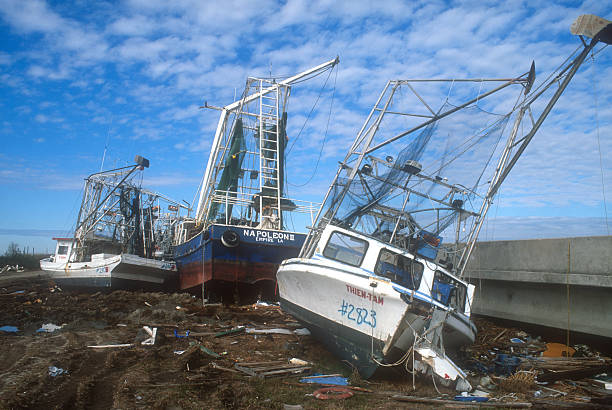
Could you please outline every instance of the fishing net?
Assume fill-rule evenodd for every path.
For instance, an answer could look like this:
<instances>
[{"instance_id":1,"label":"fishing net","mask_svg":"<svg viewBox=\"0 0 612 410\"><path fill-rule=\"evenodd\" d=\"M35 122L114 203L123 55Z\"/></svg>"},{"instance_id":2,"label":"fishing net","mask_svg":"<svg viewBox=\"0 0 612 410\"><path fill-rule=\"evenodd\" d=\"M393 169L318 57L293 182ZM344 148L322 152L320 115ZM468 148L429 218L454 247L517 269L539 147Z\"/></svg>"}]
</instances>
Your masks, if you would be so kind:
<instances>
[{"instance_id":1,"label":"fishing net","mask_svg":"<svg viewBox=\"0 0 612 410\"><path fill-rule=\"evenodd\" d=\"M333 186L324 206L324 219L384 241L408 248L422 246L424 242L437 248L442 241L461 240L470 229L465 229L465 224L473 223L481 205L499 156L503 146L500 142L511 116L492 113L475 103L456 113L429 123L367 154L357 169L352 169L361 148L357 145L354 156L348 155L340 175ZM376 137L382 134L384 138L402 133L402 128L397 123L397 116L387 114L378 124L371 120L374 125L366 124L365 132L376 132L369 147L377 145ZM433 117L453 109L454 105L446 100ZM352 171L355 178L350 178Z\"/></svg>"}]
</instances>

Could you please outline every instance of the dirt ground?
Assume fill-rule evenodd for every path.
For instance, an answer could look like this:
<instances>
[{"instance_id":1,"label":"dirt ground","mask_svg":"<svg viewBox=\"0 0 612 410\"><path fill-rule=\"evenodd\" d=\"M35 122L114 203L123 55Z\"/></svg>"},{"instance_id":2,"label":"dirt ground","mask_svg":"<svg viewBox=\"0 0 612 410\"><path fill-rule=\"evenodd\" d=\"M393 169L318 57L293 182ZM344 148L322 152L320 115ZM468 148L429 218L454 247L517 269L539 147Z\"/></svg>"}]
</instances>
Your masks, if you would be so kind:
<instances>
[{"instance_id":1,"label":"dirt ground","mask_svg":"<svg viewBox=\"0 0 612 410\"><path fill-rule=\"evenodd\" d=\"M399 394L452 400L456 392L437 386L439 393L429 379L416 379L416 392L412 387L412 377L404 373L383 379L363 381L310 336L275 334L248 334L243 331L219 337L214 335L239 327L262 329L279 328L293 330L303 327L275 306L202 306L202 301L187 294L144 293L120 291L92 294L61 290L45 279L31 278L0 282L0 326L16 326L17 332L0 332L0 407L9 409L24 408L54 408L121 409L142 408L171 409L282 408L286 405L300 405L304 408L425 408L424 404L402 403L393 399L392 394ZM353 390L353 397L342 400L317 400L312 393L321 386L299 383L300 375L288 375L266 378L253 377L235 370L235 363L281 361L288 362L293 357L313 363L310 374L341 374L349 378L352 386L360 386L371 392ZM155 344L150 346L140 344L148 336L142 326L158 327ZM42 325L51 323L62 328L51 332L38 332ZM128 347L92 348L88 345L133 344ZM51 366L66 371L61 374L50 375ZM508 399L524 401L531 392Z\"/></svg>"}]
</instances>

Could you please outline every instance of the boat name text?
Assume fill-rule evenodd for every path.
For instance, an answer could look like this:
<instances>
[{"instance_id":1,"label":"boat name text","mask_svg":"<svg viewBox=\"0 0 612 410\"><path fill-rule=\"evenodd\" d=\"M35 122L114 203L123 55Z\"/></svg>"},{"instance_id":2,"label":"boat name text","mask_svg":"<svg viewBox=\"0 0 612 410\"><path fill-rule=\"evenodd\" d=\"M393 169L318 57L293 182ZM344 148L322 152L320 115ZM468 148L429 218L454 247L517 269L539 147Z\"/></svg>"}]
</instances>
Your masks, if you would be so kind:
<instances>
[{"instance_id":1,"label":"boat name text","mask_svg":"<svg viewBox=\"0 0 612 410\"><path fill-rule=\"evenodd\" d=\"M346 284L347 292L356 295L360 297L381 305L383 305L384 301L383 297L374 295L370 293L365 291Z\"/></svg>"},{"instance_id":2,"label":"boat name text","mask_svg":"<svg viewBox=\"0 0 612 410\"><path fill-rule=\"evenodd\" d=\"M259 230L243 229L243 235L246 237L253 237L258 242L269 242L284 243L285 240L290 241L295 241L295 234L282 232L261 231Z\"/></svg>"}]
</instances>

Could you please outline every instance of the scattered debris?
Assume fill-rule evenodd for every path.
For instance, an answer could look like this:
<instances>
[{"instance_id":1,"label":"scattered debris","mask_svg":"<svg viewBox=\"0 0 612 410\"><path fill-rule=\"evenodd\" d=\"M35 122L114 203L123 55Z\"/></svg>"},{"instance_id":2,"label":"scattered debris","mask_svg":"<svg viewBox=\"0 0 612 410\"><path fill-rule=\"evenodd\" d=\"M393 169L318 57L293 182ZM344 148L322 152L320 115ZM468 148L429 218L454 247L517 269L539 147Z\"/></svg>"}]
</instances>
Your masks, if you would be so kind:
<instances>
[{"instance_id":1,"label":"scattered debris","mask_svg":"<svg viewBox=\"0 0 612 410\"><path fill-rule=\"evenodd\" d=\"M107 382L87 388L92 378L112 382L116 387L112 396L120 408L132 408L136 403L145 407L171 400L184 408L254 407L283 408L283 403L292 403L308 407L317 406L313 402L303 403L293 398L306 394L314 400L312 391L320 387L340 387L360 395L358 407L394 408L402 405L391 396L408 396L412 378L378 378L375 384L366 385L356 376L349 377L348 369L313 338L295 334L301 325L275 307L253 306L219 306L212 310L187 296L150 293L115 292L86 295L72 292L51 293L49 284L41 281L39 286L16 285L2 289L0 300L1 321L12 325L0 327L0 341L7 372L16 384L0 383L0 395L8 408L69 407L68 398L75 387L91 400L108 388ZM417 379L414 397L425 402L404 405L418 407L505 407L582 406L601 407L612 400L610 359L590 346L570 345L577 351L572 357L541 357L547 341L524 332L478 319L477 342L452 359L465 371L470 384L477 387L462 396L468 401L475 397L489 397L487 403L454 401L458 392L435 379L435 388L430 373ZM36 331L42 323L64 327L47 337L41 337ZM68 377L57 379L46 371L51 363L58 369L69 369ZM259 330L284 329L289 333L247 334L246 327ZM177 318L176 304L184 307L191 315ZM142 345L143 341L151 338L154 329L158 329L153 344ZM43 303L24 306L24 302L42 299ZM149 314L124 315L138 309ZM28 391L28 397L14 394L20 391ZM143 307L146 300L156 309ZM151 365L164 371L150 372ZM15 331L18 335L19 343L15 343Z\"/></svg>"},{"instance_id":2,"label":"scattered debris","mask_svg":"<svg viewBox=\"0 0 612 410\"><path fill-rule=\"evenodd\" d=\"M318 384L329 385L346 386L349 384L347 378L339 375L313 375L315 376L306 377L301 379L299 383L305 383Z\"/></svg>"},{"instance_id":3,"label":"scattered debris","mask_svg":"<svg viewBox=\"0 0 612 410\"><path fill-rule=\"evenodd\" d=\"M66 324L60 326L50 323L46 323L48 324L43 324L36 332L52 333L62 328Z\"/></svg>"},{"instance_id":4,"label":"scattered debris","mask_svg":"<svg viewBox=\"0 0 612 410\"><path fill-rule=\"evenodd\" d=\"M214 358L221 358L221 355L220 355L204 346L196 343L194 342L190 342L190 346L197 346L199 347L201 351Z\"/></svg>"},{"instance_id":5,"label":"scattered debris","mask_svg":"<svg viewBox=\"0 0 612 410\"><path fill-rule=\"evenodd\" d=\"M4 267L0 268L0 274L13 271L14 272L24 272L24 270L23 266L15 265L5 265Z\"/></svg>"},{"instance_id":6,"label":"scattered debris","mask_svg":"<svg viewBox=\"0 0 612 410\"><path fill-rule=\"evenodd\" d=\"M324 387L313 392L313 396L317 399L322 400L326 400L330 399L337 400L346 399L351 397L354 395L353 392L348 389L340 387Z\"/></svg>"},{"instance_id":7,"label":"scattered debris","mask_svg":"<svg viewBox=\"0 0 612 410\"><path fill-rule=\"evenodd\" d=\"M143 329L151 336L145 340L140 343L143 345L154 345L155 343L157 333L157 329L156 327L152 328L148 326L143 326Z\"/></svg>"},{"instance_id":8,"label":"scattered debris","mask_svg":"<svg viewBox=\"0 0 612 410\"><path fill-rule=\"evenodd\" d=\"M471 395L466 392L464 392L460 395L455 396L454 400L456 401L471 402L484 402L488 401L488 397L475 395Z\"/></svg>"},{"instance_id":9,"label":"scattered debris","mask_svg":"<svg viewBox=\"0 0 612 410\"><path fill-rule=\"evenodd\" d=\"M309 366L304 366L296 365L282 361L269 361L267 362L235 363L234 367L238 370L249 375L249 376L262 378L290 374L301 374L310 371L311 367Z\"/></svg>"},{"instance_id":10,"label":"scattered debris","mask_svg":"<svg viewBox=\"0 0 612 410\"><path fill-rule=\"evenodd\" d=\"M394 395L391 397L395 400L404 402L417 403L428 404L438 406L440 407L445 406L455 406L457 405L456 401L450 400L437 399L417 397L413 396ZM527 408L532 407L532 404L528 402L504 402L494 403L490 401L482 404L478 403L471 403L470 406L475 406L509 408Z\"/></svg>"},{"instance_id":11,"label":"scattered debris","mask_svg":"<svg viewBox=\"0 0 612 410\"><path fill-rule=\"evenodd\" d=\"M180 335L177 331L178 330L174 329L174 336L177 338L185 338L189 337L190 331L188 330L187 329L184 335Z\"/></svg>"},{"instance_id":12,"label":"scattered debris","mask_svg":"<svg viewBox=\"0 0 612 410\"><path fill-rule=\"evenodd\" d=\"M546 350L542 354L543 357L570 357L574 355L576 351L573 348L561 343L546 343Z\"/></svg>"},{"instance_id":13,"label":"scattered debris","mask_svg":"<svg viewBox=\"0 0 612 410\"><path fill-rule=\"evenodd\" d=\"M289 361L289 363L296 365L306 366L311 364L307 361L296 358L291 358Z\"/></svg>"},{"instance_id":14,"label":"scattered debris","mask_svg":"<svg viewBox=\"0 0 612 410\"><path fill-rule=\"evenodd\" d=\"M0 328L0 332L11 333L15 333L19 331L17 327L13 326L1 326Z\"/></svg>"},{"instance_id":15,"label":"scattered debris","mask_svg":"<svg viewBox=\"0 0 612 410\"><path fill-rule=\"evenodd\" d=\"M245 332L245 328L242 326L241 326L225 331L214 334L215 339L216 338L232 335L234 335Z\"/></svg>"},{"instance_id":16,"label":"scattered debris","mask_svg":"<svg viewBox=\"0 0 612 410\"><path fill-rule=\"evenodd\" d=\"M258 329L248 328L244 331L249 334L279 334L292 335L293 333L291 330L287 329L282 329L278 328L272 329Z\"/></svg>"},{"instance_id":17,"label":"scattered debris","mask_svg":"<svg viewBox=\"0 0 612 410\"><path fill-rule=\"evenodd\" d=\"M311 334L309 330L305 328L296 329L292 331L288 329L280 328L267 329L263 329L245 328L245 332L249 334L276 334L293 335L293 334L301 336L306 336Z\"/></svg>"},{"instance_id":18,"label":"scattered debris","mask_svg":"<svg viewBox=\"0 0 612 410\"><path fill-rule=\"evenodd\" d=\"M98 345L91 345L87 346L88 348L101 349L112 348L116 348L131 347L135 345L131 344L118 344Z\"/></svg>"}]
</instances>

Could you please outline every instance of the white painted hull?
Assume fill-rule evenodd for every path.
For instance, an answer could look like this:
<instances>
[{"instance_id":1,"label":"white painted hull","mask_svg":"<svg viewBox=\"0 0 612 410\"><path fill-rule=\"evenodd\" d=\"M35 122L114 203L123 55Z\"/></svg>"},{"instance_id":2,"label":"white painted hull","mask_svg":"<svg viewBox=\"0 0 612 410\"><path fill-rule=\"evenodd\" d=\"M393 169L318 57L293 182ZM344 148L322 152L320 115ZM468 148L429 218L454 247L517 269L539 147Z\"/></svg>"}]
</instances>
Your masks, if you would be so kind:
<instances>
[{"instance_id":1,"label":"white painted hull","mask_svg":"<svg viewBox=\"0 0 612 410\"><path fill-rule=\"evenodd\" d=\"M49 273L51 279L65 286L84 287L90 287L163 290L170 291L177 290L178 276L175 262L150 259L128 254L120 254L85 262L54 262L49 259L44 259L40 261L41 269Z\"/></svg>"},{"instance_id":2,"label":"white painted hull","mask_svg":"<svg viewBox=\"0 0 612 410\"><path fill-rule=\"evenodd\" d=\"M375 276L364 269L351 267L328 260L314 259L291 259L281 263L277 277L281 308L308 325L316 327L323 341L347 346L334 346L341 357L354 363L365 378L370 376L379 366L370 357L382 362L392 362L413 346L415 333L421 333L427 324L425 317L415 313L414 307L420 303L424 309L430 308L434 302L418 292L403 295L396 290L392 282ZM445 346L453 347L474 342L475 329L466 317L465 323L451 316L445 327ZM413 303L408 303L411 294Z\"/></svg>"},{"instance_id":3,"label":"white painted hull","mask_svg":"<svg viewBox=\"0 0 612 410\"><path fill-rule=\"evenodd\" d=\"M331 270L328 266L333 265L333 263L307 259L291 259L282 264L277 274L279 294L282 298L316 314L327 318L343 326L383 342L390 339L398 330L398 326L407 310L407 305L400 297L399 293L392 289L390 283L375 278L348 272L340 268ZM371 287L372 282L377 287Z\"/></svg>"}]
</instances>

